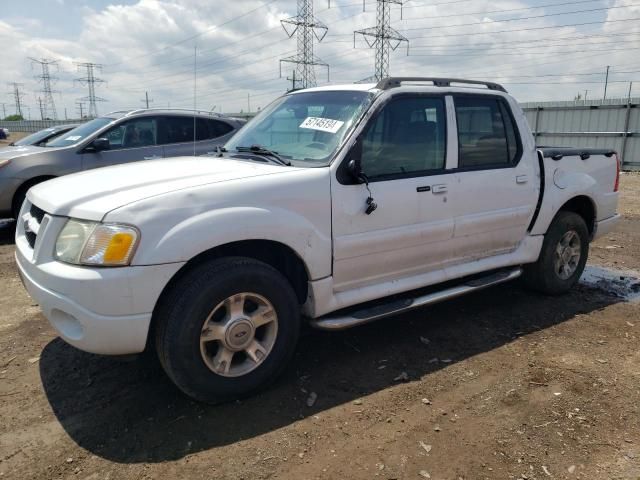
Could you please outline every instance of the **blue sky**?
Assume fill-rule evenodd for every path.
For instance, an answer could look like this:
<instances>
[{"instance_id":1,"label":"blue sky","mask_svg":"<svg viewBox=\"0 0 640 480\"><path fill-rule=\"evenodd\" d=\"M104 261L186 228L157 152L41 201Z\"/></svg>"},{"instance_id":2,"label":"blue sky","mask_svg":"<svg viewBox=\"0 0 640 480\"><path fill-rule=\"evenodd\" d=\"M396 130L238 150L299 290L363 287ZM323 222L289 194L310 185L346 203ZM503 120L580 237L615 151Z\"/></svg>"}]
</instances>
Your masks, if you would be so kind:
<instances>
[{"instance_id":1,"label":"blue sky","mask_svg":"<svg viewBox=\"0 0 640 480\"><path fill-rule=\"evenodd\" d=\"M38 117L37 101L40 87L34 77L38 70L27 57L58 59L55 101L59 117L74 117L77 99L86 95L86 88L73 79L81 76L73 62L90 61L105 65L98 76L107 82L97 86L97 94L108 101L99 105L99 112L141 107L146 90L156 107L193 107L193 51L197 45L197 108L236 111L247 108L247 94L251 99L251 107L263 106L288 88L290 83L279 75L279 59L295 53L296 39L288 39L279 21L295 14L296 0L120 0L28 0L2 2L0 9L0 44L3 50L0 68L0 83L23 82L24 101L33 119ZM635 94L640 97L640 0L406 0L401 20L398 6L392 8L392 26L410 39L409 57L402 47L391 54L391 73L396 75L451 76L499 81L521 101L570 100L579 92L591 98L602 96L605 65L611 65L609 96L626 96L629 81L637 81ZM328 10L326 0L314 0L317 17L330 27L327 37L315 47L315 53L331 66L331 82L352 82L372 75L373 53L360 38L353 46L353 31L375 25L375 0L366 0L366 11L362 10L362 0L332 0ZM5 94L0 99L8 113L12 113L13 98ZM318 83L326 83L326 73L318 68ZM283 77L292 73L285 68Z\"/></svg>"}]
</instances>

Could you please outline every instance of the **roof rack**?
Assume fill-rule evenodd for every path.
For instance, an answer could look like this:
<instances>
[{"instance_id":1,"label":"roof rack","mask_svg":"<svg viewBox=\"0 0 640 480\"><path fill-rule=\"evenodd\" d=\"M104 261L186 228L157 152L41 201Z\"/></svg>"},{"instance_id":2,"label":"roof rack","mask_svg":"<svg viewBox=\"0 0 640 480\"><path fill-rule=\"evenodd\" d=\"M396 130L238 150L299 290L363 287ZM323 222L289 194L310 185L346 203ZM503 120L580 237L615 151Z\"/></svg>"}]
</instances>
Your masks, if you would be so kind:
<instances>
[{"instance_id":1,"label":"roof rack","mask_svg":"<svg viewBox=\"0 0 640 480\"><path fill-rule=\"evenodd\" d=\"M135 109L126 111L125 116L129 116L138 113L150 111L161 112L159 111L180 112L186 112L196 114L202 114L222 118L226 117L220 113L202 110L185 109L177 108L169 108L155 107L153 108L147 108Z\"/></svg>"},{"instance_id":2,"label":"roof rack","mask_svg":"<svg viewBox=\"0 0 640 480\"><path fill-rule=\"evenodd\" d=\"M456 83L474 85L481 85L486 87L490 90L494 90L498 91L507 92L505 88L497 83L480 81L451 78L419 77L389 77L380 80L376 86L376 88L383 90L401 86L402 82L429 82L438 87L452 87L451 83Z\"/></svg>"}]
</instances>

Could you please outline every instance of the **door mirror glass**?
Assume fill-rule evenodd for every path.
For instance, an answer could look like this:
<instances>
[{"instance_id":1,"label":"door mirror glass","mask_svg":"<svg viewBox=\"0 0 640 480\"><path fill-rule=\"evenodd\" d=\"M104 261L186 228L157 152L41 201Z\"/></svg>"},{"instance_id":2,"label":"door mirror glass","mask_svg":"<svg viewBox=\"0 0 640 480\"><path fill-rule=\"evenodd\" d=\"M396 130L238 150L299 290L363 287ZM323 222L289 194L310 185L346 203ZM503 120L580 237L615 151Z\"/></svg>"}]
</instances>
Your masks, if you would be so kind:
<instances>
[{"instance_id":1,"label":"door mirror glass","mask_svg":"<svg viewBox=\"0 0 640 480\"><path fill-rule=\"evenodd\" d=\"M101 137L94 140L91 145L94 151L98 152L100 151L109 150L110 148L110 143L109 139L104 137Z\"/></svg>"}]
</instances>

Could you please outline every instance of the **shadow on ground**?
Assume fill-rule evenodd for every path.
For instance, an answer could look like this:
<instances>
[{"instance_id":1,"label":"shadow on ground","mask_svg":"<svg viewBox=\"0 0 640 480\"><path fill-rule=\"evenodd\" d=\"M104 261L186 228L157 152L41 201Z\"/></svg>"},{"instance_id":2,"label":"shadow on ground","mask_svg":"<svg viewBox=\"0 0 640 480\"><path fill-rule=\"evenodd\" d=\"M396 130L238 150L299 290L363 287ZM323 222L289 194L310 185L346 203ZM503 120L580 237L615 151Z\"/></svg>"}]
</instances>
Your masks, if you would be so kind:
<instances>
[{"instance_id":1,"label":"shadow on ground","mask_svg":"<svg viewBox=\"0 0 640 480\"><path fill-rule=\"evenodd\" d=\"M405 370L412 381L445 367L446 363L429 361L434 358L449 359L454 363L501 346L520 336L564 322L578 315L600 309L619 300L583 285L563 297L543 297L526 292L513 282L442 304L339 333L313 332L302 338L292 365L282 379L270 390L241 402L217 406L209 406L190 401L175 389L154 361L142 358L129 361L83 353L57 339L47 345L41 355L40 372L46 394L56 416L68 434L83 448L98 456L121 463L158 462L180 458L188 454L236 442L284 427L321 411L388 388L398 383L392 379ZM307 407L301 387L318 393L318 400L312 408ZM386 359L387 369L378 370L380 359ZM420 342L420 336L430 339L429 346Z\"/></svg>"},{"instance_id":2,"label":"shadow on ground","mask_svg":"<svg viewBox=\"0 0 640 480\"><path fill-rule=\"evenodd\" d=\"M14 243L15 238L15 234L16 224L14 220L8 219L0 219L0 245L9 245Z\"/></svg>"}]
</instances>

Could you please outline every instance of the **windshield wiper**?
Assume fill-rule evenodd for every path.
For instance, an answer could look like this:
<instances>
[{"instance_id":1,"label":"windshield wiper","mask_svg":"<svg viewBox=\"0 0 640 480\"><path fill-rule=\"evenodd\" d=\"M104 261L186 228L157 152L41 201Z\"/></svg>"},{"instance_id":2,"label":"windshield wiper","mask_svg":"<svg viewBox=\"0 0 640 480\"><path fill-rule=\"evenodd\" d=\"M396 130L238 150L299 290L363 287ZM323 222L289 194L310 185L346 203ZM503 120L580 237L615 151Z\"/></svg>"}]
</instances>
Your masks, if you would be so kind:
<instances>
[{"instance_id":1,"label":"windshield wiper","mask_svg":"<svg viewBox=\"0 0 640 480\"><path fill-rule=\"evenodd\" d=\"M273 159L276 163L287 166L291 166L291 162L283 158L276 152L268 149L260 145L253 145L249 147L243 146L236 147L237 152L245 152L252 153L263 156Z\"/></svg>"}]
</instances>

